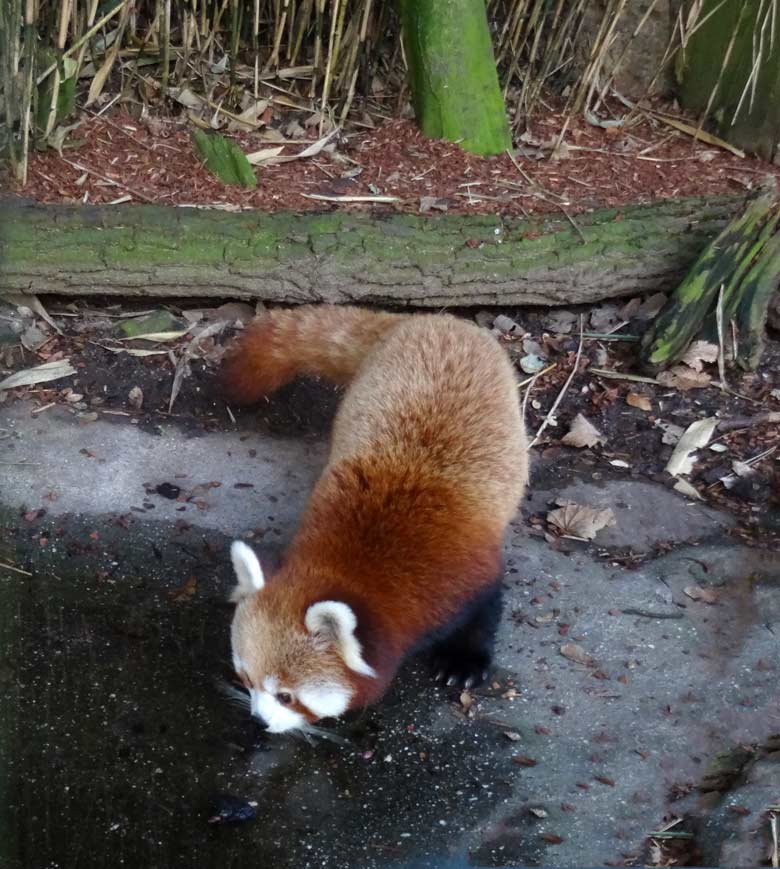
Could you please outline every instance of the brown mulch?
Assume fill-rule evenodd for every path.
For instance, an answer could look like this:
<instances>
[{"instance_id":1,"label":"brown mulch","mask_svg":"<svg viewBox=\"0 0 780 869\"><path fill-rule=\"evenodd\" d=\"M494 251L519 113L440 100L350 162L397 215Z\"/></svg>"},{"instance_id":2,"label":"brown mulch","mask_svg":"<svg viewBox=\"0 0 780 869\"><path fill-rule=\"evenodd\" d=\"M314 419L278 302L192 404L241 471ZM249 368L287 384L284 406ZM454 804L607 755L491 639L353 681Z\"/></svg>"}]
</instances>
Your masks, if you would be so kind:
<instances>
[{"instance_id":1,"label":"brown mulch","mask_svg":"<svg viewBox=\"0 0 780 869\"><path fill-rule=\"evenodd\" d=\"M425 139L410 120L389 121L379 128L343 135L333 155L323 152L312 158L256 168L257 189L225 186L205 169L192 147L189 124L179 121L137 121L123 109L108 117L90 117L71 135L83 145L64 148L62 156L51 150L35 153L31 158L28 184L20 193L40 202L110 203L128 196L135 202L211 205L297 211L329 209L329 203L310 199L306 195L392 195L400 201L379 207L414 213L421 211L421 199L432 197L425 205L439 211L474 214L499 212L511 216L566 210L575 214L591 209L690 196L732 194L752 190L769 176L780 177L780 167L698 142L659 123L646 120L628 130L596 128L581 119L572 121L566 134L563 159L550 159L550 145L564 124L561 115L552 112L535 124L532 134L521 144L516 166L507 154L485 159L464 153L456 144ZM247 153L278 144L260 133L233 137ZM318 136L313 126L305 138L285 146L284 155L299 153ZM377 205L353 204L338 206L365 211Z\"/></svg>"}]
</instances>

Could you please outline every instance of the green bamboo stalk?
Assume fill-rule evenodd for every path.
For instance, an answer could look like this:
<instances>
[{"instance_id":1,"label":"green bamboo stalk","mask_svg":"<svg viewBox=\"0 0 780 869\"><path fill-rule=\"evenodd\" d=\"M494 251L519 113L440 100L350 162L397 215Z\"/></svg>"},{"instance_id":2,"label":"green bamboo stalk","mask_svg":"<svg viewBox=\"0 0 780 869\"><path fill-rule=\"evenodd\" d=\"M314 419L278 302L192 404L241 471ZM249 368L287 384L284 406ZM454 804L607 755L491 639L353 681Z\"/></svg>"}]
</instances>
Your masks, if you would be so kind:
<instances>
[{"instance_id":1,"label":"green bamboo stalk","mask_svg":"<svg viewBox=\"0 0 780 869\"><path fill-rule=\"evenodd\" d=\"M16 167L16 178L23 187L27 181L31 120L33 116L33 109L35 72L36 44L37 37L36 30L37 21L35 0L26 0L23 33L25 64L24 71L25 75L20 114L22 141L19 161Z\"/></svg>"},{"instance_id":2,"label":"green bamboo stalk","mask_svg":"<svg viewBox=\"0 0 780 869\"><path fill-rule=\"evenodd\" d=\"M465 150L484 155L501 153L512 145L504 105L499 85L483 0L400 0L400 14L414 108L418 124L427 137L458 141Z\"/></svg>"},{"instance_id":3,"label":"green bamboo stalk","mask_svg":"<svg viewBox=\"0 0 780 869\"><path fill-rule=\"evenodd\" d=\"M771 219L772 203L768 197L762 197L753 201L741 217L734 221L706 248L656 319L652 328L643 335L640 354L643 366L653 371L672 364L683 355L690 342L702 327L721 286L731 281L736 267L740 268L755 246L767 221Z\"/></svg>"},{"instance_id":4,"label":"green bamboo stalk","mask_svg":"<svg viewBox=\"0 0 780 869\"><path fill-rule=\"evenodd\" d=\"M755 370L759 363L763 351L765 329L769 306L773 297L780 287L780 233L776 232L766 244L755 263L742 282L735 319L737 325L738 341L737 364L745 370Z\"/></svg>"}]
</instances>

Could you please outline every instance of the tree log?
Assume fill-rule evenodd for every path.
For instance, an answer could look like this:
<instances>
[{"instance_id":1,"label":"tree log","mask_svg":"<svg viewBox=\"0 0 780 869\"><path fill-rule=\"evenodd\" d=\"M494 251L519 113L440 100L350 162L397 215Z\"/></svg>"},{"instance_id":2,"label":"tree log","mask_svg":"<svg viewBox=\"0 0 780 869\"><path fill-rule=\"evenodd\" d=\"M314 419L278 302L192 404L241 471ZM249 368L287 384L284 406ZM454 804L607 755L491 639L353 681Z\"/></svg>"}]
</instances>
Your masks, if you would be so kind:
<instances>
[{"instance_id":1,"label":"tree log","mask_svg":"<svg viewBox=\"0 0 780 869\"><path fill-rule=\"evenodd\" d=\"M488 216L418 216L403 214L231 212L155 206L44 206L13 200L0 201L0 292L251 298L277 302L351 302L432 307L448 306L581 303L674 287L713 238L744 205L742 197L712 197L596 211L576 216L576 228L560 214L522 220Z\"/></svg>"}]
</instances>

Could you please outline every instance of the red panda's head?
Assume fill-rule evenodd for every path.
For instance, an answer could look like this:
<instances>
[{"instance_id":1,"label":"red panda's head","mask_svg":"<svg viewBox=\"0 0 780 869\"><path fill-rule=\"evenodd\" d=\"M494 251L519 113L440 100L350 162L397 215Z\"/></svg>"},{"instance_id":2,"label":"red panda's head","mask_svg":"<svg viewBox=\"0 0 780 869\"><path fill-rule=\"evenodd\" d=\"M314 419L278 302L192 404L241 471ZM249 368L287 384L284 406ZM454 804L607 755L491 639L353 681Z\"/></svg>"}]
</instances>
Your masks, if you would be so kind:
<instances>
[{"instance_id":1,"label":"red panda's head","mask_svg":"<svg viewBox=\"0 0 780 869\"><path fill-rule=\"evenodd\" d=\"M355 635L356 618L352 609L344 602L323 600L311 603L298 615L292 612L282 579L266 584L262 569L254 552L244 543L236 541L231 546L231 558L238 582L231 597L236 604L231 633L233 665L249 696L251 713L271 733L304 730L321 718L339 716L349 709L356 696L355 676L375 677L376 673L364 659L360 643Z\"/></svg>"}]
</instances>

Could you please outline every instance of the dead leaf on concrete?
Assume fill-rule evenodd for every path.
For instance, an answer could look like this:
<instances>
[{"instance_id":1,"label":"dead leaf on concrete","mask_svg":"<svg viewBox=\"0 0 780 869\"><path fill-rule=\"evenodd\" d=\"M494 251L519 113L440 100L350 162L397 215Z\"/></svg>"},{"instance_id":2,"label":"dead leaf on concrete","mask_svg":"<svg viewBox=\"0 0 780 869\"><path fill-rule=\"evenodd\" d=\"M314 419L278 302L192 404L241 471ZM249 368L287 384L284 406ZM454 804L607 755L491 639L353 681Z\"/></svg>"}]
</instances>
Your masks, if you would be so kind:
<instances>
[{"instance_id":1,"label":"dead leaf on concrete","mask_svg":"<svg viewBox=\"0 0 780 869\"><path fill-rule=\"evenodd\" d=\"M690 424L678 442L666 466L665 470L673 476L686 475L692 471L694 463L692 455L696 450L707 445L714 431L718 421L715 417L709 417Z\"/></svg>"},{"instance_id":2,"label":"dead leaf on concrete","mask_svg":"<svg viewBox=\"0 0 780 869\"><path fill-rule=\"evenodd\" d=\"M582 647L574 643L568 643L560 646L560 652L562 656L577 663L587 666L592 666L594 662L593 658L587 654Z\"/></svg>"},{"instance_id":3,"label":"dead leaf on concrete","mask_svg":"<svg viewBox=\"0 0 780 869\"><path fill-rule=\"evenodd\" d=\"M561 442L566 445L580 448L591 447L597 444L602 444L606 442L606 438L589 422L585 416L579 413L572 422L569 432L563 437Z\"/></svg>"},{"instance_id":4,"label":"dead leaf on concrete","mask_svg":"<svg viewBox=\"0 0 780 869\"><path fill-rule=\"evenodd\" d=\"M656 378L657 382L661 385L685 391L692 389L703 388L709 386L712 380L710 375L701 371L697 372L685 365L676 365L668 370L660 372Z\"/></svg>"},{"instance_id":5,"label":"dead leaf on concrete","mask_svg":"<svg viewBox=\"0 0 780 869\"><path fill-rule=\"evenodd\" d=\"M716 344L701 340L698 340L693 342L680 361L697 372L701 372L703 368L703 363L712 363L716 361L718 357L719 349Z\"/></svg>"},{"instance_id":6,"label":"dead leaf on concrete","mask_svg":"<svg viewBox=\"0 0 780 869\"><path fill-rule=\"evenodd\" d=\"M652 404L649 397L641 393L629 392L626 398L626 402L628 405L642 410L648 412L652 411Z\"/></svg>"},{"instance_id":7,"label":"dead leaf on concrete","mask_svg":"<svg viewBox=\"0 0 780 869\"><path fill-rule=\"evenodd\" d=\"M24 348L32 352L36 351L48 341L50 336L43 331L37 324L34 323L25 330L20 339Z\"/></svg>"},{"instance_id":8,"label":"dead leaf on concrete","mask_svg":"<svg viewBox=\"0 0 780 869\"><path fill-rule=\"evenodd\" d=\"M0 382L0 390L10 389L15 387L32 385L55 380L75 374L76 370L70 363L69 358L45 363L35 367L15 372Z\"/></svg>"},{"instance_id":9,"label":"dead leaf on concrete","mask_svg":"<svg viewBox=\"0 0 780 869\"><path fill-rule=\"evenodd\" d=\"M687 481L683 479L678 479L673 488L678 492L689 498L697 500L703 500L703 498L695 487Z\"/></svg>"},{"instance_id":10,"label":"dead leaf on concrete","mask_svg":"<svg viewBox=\"0 0 780 869\"><path fill-rule=\"evenodd\" d=\"M673 446L678 443L684 432L683 427L672 423L665 422L661 420L656 420L655 426L663 430L662 443Z\"/></svg>"},{"instance_id":11,"label":"dead leaf on concrete","mask_svg":"<svg viewBox=\"0 0 780 869\"><path fill-rule=\"evenodd\" d=\"M609 508L595 508L570 502L558 502L561 506L547 514L547 521L558 529L564 535L586 540L594 539L599 530L616 525L616 521L613 511Z\"/></svg>"},{"instance_id":12,"label":"dead leaf on concrete","mask_svg":"<svg viewBox=\"0 0 780 869\"><path fill-rule=\"evenodd\" d=\"M720 595L719 590L712 588L706 588L693 585L684 588L684 592L690 599L712 605L718 602Z\"/></svg>"},{"instance_id":13,"label":"dead leaf on concrete","mask_svg":"<svg viewBox=\"0 0 780 869\"><path fill-rule=\"evenodd\" d=\"M128 393L128 404L135 409L140 410L143 403L143 392L141 388L135 385Z\"/></svg>"},{"instance_id":14,"label":"dead leaf on concrete","mask_svg":"<svg viewBox=\"0 0 780 869\"><path fill-rule=\"evenodd\" d=\"M190 576L188 580L181 586L170 593L169 596L172 602L179 603L185 602L191 599L195 594L197 590L197 581L195 576Z\"/></svg>"},{"instance_id":15,"label":"dead leaf on concrete","mask_svg":"<svg viewBox=\"0 0 780 869\"><path fill-rule=\"evenodd\" d=\"M522 767L533 767L537 765L537 761L534 759L524 755L515 755L512 759L514 763Z\"/></svg>"},{"instance_id":16,"label":"dead leaf on concrete","mask_svg":"<svg viewBox=\"0 0 780 869\"><path fill-rule=\"evenodd\" d=\"M469 691L465 690L461 692L459 699L461 706L468 717L473 717L475 710L474 711L475 698Z\"/></svg>"}]
</instances>

